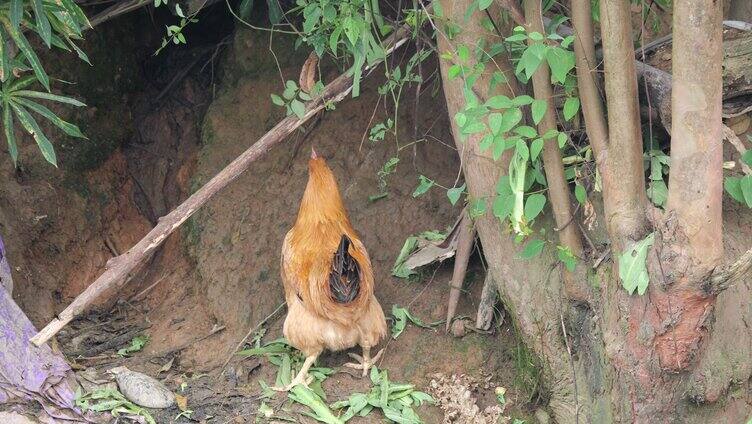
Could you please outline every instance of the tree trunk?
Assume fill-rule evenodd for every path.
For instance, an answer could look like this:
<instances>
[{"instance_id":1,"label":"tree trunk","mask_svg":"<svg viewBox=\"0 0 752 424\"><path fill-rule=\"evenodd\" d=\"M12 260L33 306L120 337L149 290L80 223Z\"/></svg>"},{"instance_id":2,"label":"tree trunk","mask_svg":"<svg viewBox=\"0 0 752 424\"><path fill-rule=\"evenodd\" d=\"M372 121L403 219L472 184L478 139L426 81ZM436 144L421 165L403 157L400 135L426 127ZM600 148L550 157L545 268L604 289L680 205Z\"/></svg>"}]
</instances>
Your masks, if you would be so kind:
<instances>
[{"instance_id":1,"label":"tree trunk","mask_svg":"<svg viewBox=\"0 0 752 424\"><path fill-rule=\"evenodd\" d=\"M647 295L630 295L622 288L617 267L602 262L587 280L594 285L594 298L589 305L574 304L563 296L563 284L552 252L548 249L538 259L519 260L520 247L491 213L478 217L476 225L492 278L497 283L500 297L527 346L539 357L549 407L558 423L670 423L745 422L751 410L744 395L723 397L734 386L743 394L752 370L752 330L744 323L752 322L751 289L742 279L719 295L714 317L715 294L699 289L710 286L714 278L706 271L701 285L697 279L685 284L667 280L665 270L675 271L683 263L693 264L686 271L697 271L695 254L666 257L676 240L662 237L678 218L665 220L646 203L639 130L635 136L636 109L634 71L623 73L617 68L634 62L630 44L616 19L627 1L602 0L602 6L611 7L602 19L607 21L603 44L630 51L625 58L617 55L606 60L606 78L616 78L623 86L607 81L610 111L611 140L618 134L628 136L608 143L608 166L624 166L604 189L607 214L598 213L610 231L612 260L616 261L624 248L656 227L656 248L650 251L648 265L651 279ZM510 163L508 154L497 161L479 150L480 133L462 139L455 119L450 119L471 199L494 200L496 183ZM477 11L465 19L471 0L441 0L444 17L436 23L441 33L449 23L462 30L451 39L438 34L439 55L455 51L462 44L472 49L480 39L498 39L480 25L486 14ZM708 141L721 117L717 107L715 75L707 75L701 91L711 108L698 124L708 128L709 133L691 134L677 140L701 146ZM497 86L497 92L489 92L490 68L473 87L481 102L498 93L512 97L522 92L506 57L496 56L493 63L508 76L509 84ZM442 59L440 65L449 117L453 117L465 107L464 80L447 78L452 61ZM675 10L716 10L709 0L678 0ZM698 263L720 265L715 238L708 243L709 255ZM737 257L740 246L748 250L752 242L740 236L726 238L735 248L729 254ZM726 228L730 235L737 228L752 225L750 214ZM720 197L712 208L705 208L705 217L717 218ZM614 194L621 197L623 209L608 208ZM690 76L699 73L688 62L684 69ZM717 187L712 182L704 187L717 196ZM709 31L694 28L698 39ZM679 101L674 106L687 113L686 105ZM715 152L706 152L710 161L716 161ZM720 43L706 49L720 51ZM539 225L553 226L552 218ZM674 118L693 123L677 113ZM702 20L692 19L693 25L702 25ZM684 216L675 211L665 216ZM628 191L621 182L633 185ZM716 19L712 13L703 19Z\"/></svg>"},{"instance_id":2,"label":"tree trunk","mask_svg":"<svg viewBox=\"0 0 752 424\"><path fill-rule=\"evenodd\" d=\"M647 232L648 223L645 212L647 204L643 168L642 145L636 76L631 27L631 17L628 0L600 0L601 18L601 29L604 57L606 102L607 101L609 137L609 153L605 160L605 171L603 177L604 192L611 193L604 197L607 228L611 237L612 244L617 251L622 251L628 241L641 239Z\"/></svg>"},{"instance_id":3,"label":"tree trunk","mask_svg":"<svg viewBox=\"0 0 752 424\"><path fill-rule=\"evenodd\" d=\"M543 362L542 368L550 396L549 405L559 423L575 423L578 410L580 418L586 417L588 399L578 397L586 396L586 389L572 389L586 386L580 369L575 377L564 340L561 336L561 317L565 312L561 281L552 252L547 250L540 259L522 262L519 258L521 247L513 242L513 236L502 231L497 218L489 213L477 218L476 226L493 279L497 283L502 301L519 328L526 343ZM495 163L490 152L482 153L478 146L483 134L472 135L463 140L459 137L460 131L454 119L451 119L455 142L460 155L467 186L471 197L494 199L498 179L509 166L510 154L505 154ZM465 12L472 1L440 0L446 21L461 26L462 31L451 39L441 34L437 36L439 53L455 52L458 45L474 46L479 39L493 40L499 36L485 30L481 23L484 15L475 12L465 21ZM494 93L489 92L489 81L493 70L490 65L475 85L475 93L485 102L491 95L502 94L511 97L522 93L507 58L496 56L494 61L509 80L509 84L499 84ZM459 78L451 80L446 76L451 63L441 59L441 72L449 117L453 117L465 107L464 82ZM439 22L438 30L443 33L445 27Z\"/></svg>"}]
</instances>

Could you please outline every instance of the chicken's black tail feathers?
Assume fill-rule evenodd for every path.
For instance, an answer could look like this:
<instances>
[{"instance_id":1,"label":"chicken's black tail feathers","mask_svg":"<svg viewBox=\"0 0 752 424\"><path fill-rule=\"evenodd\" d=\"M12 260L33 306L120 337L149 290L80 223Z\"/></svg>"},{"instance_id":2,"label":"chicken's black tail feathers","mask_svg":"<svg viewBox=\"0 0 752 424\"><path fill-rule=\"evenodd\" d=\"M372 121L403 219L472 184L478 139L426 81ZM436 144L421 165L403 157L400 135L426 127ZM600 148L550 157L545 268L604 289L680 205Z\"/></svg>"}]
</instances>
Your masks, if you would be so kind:
<instances>
[{"instance_id":1,"label":"chicken's black tail feathers","mask_svg":"<svg viewBox=\"0 0 752 424\"><path fill-rule=\"evenodd\" d=\"M361 272L359 264L349 253L349 248L352 243L351 239L345 234L343 234L338 247L334 255L332 263L332 269L329 276L329 283L332 300L338 303L348 303L354 301L357 297L359 293Z\"/></svg>"}]
</instances>

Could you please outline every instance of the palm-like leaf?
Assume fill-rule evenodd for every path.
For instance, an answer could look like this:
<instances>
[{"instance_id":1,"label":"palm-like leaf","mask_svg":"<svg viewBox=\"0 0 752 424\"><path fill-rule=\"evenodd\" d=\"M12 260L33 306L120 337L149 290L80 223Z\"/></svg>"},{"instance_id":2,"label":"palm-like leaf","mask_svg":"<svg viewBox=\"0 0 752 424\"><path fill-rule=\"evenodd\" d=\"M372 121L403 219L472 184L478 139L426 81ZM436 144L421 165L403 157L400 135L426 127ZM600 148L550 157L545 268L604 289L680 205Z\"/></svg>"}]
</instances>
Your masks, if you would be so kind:
<instances>
[{"instance_id":1,"label":"palm-like leaf","mask_svg":"<svg viewBox=\"0 0 752 424\"><path fill-rule=\"evenodd\" d=\"M81 39L83 29L92 27L81 8L72 0L8 0L0 9L0 79L2 86L0 92L3 130L12 160L16 165L18 157L18 148L14 131L14 124L19 123L34 138L46 160L57 167L57 159L52 143L42 131L33 114L38 114L70 136L80 138L86 138L77 126L62 119L51 110L38 101L42 100L80 107L85 105L77 99L50 93L50 78L46 72L40 59L28 39L28 34L37 34L48 48L54 47L67 51L74 51L83 60L89 63L88 56L72 41ZM46 91L35 91L28 88L36 82L40 83ZM19 53L14 57L8 52L14 50L7 47L10 43L15 44ZM33 70L33 74L20 77L17 75Z\"/></svg>"}]
</instances>

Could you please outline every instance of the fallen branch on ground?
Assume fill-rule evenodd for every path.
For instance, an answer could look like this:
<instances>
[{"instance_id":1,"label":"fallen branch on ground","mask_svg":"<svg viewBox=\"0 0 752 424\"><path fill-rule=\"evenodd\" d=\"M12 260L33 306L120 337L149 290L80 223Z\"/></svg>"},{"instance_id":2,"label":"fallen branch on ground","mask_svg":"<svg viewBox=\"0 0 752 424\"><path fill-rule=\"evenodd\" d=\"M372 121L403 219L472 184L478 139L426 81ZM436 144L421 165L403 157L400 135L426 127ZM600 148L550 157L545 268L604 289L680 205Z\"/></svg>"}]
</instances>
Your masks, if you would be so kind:
<instances>
[{"instance_id":1,"label":"fallen branch on ground","mask_svg":"<svg viewBox=\"0 0 752 424\"><path fill-rule=\"evenodd\" d=\"M37 346L44 344L72 320L86 310L88 306L110 289L118 289L128 281L128 276L154 252L168 237L213 196L243 173L256 160L306 122L329 104L339 102L348 96L352 89L353 78L343 73L324 88L323 94L306 104L306 112L302 118L292 115L286 117L202 187L168 214L160 218L156 226L142 239L124 254L113 258L106 264L105 271L64 310L30 340ZM384 41L386 46L384 58L410 39L411 29L405 25ZM382 61L378 61L365 69L369 73Z\"/></svg>"},{"instance_id":2,"label":"fallen branch on ground","mask_svg":"<svg viewBox=\"0 0 752 424\"><path fill-rule=\"evenodd\" d=\"M468 214L466 209L463 209L458 228L458 238L452 278L450 282L450 290L446 320L446 326L445 330L448 332L455 314L459 300L462 287L466 276L469 260L472 250L475 232L474 225Z\"/></svg>"}]
</instances>

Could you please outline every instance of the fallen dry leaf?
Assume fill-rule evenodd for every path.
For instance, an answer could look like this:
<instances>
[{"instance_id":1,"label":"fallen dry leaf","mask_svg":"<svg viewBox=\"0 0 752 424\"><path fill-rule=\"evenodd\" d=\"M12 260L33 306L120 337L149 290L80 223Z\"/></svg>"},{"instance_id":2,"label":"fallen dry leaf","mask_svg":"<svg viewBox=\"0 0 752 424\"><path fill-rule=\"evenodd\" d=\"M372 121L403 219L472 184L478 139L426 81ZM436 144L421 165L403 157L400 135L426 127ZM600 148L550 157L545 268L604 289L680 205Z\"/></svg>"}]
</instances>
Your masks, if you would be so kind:
<instances>
[{"instance_id":1,"label":"fallen dry leaf","mask_svg":"<svg viewBox=\"0 0 752 424\"><path fill-rule=\"evenodd\" d=\"M175 394L175 401L179 409L184 412L188 410L188 404L187 406L188 401L186 396Z\"/></svg>"},{"instance_id":2,"label":"fallen dry leaf","mask_svg":"<svg viewBox=\"0 0 752 424\"><path fill-rule=\"evenodd\" d=\"M299 80L299 85L302 90L307 93L310 93L312 89L316 82L316 74L318 61L319 59L315 51L312 51L306 60L301 69Z\"/></svg>"}]
</instances>

